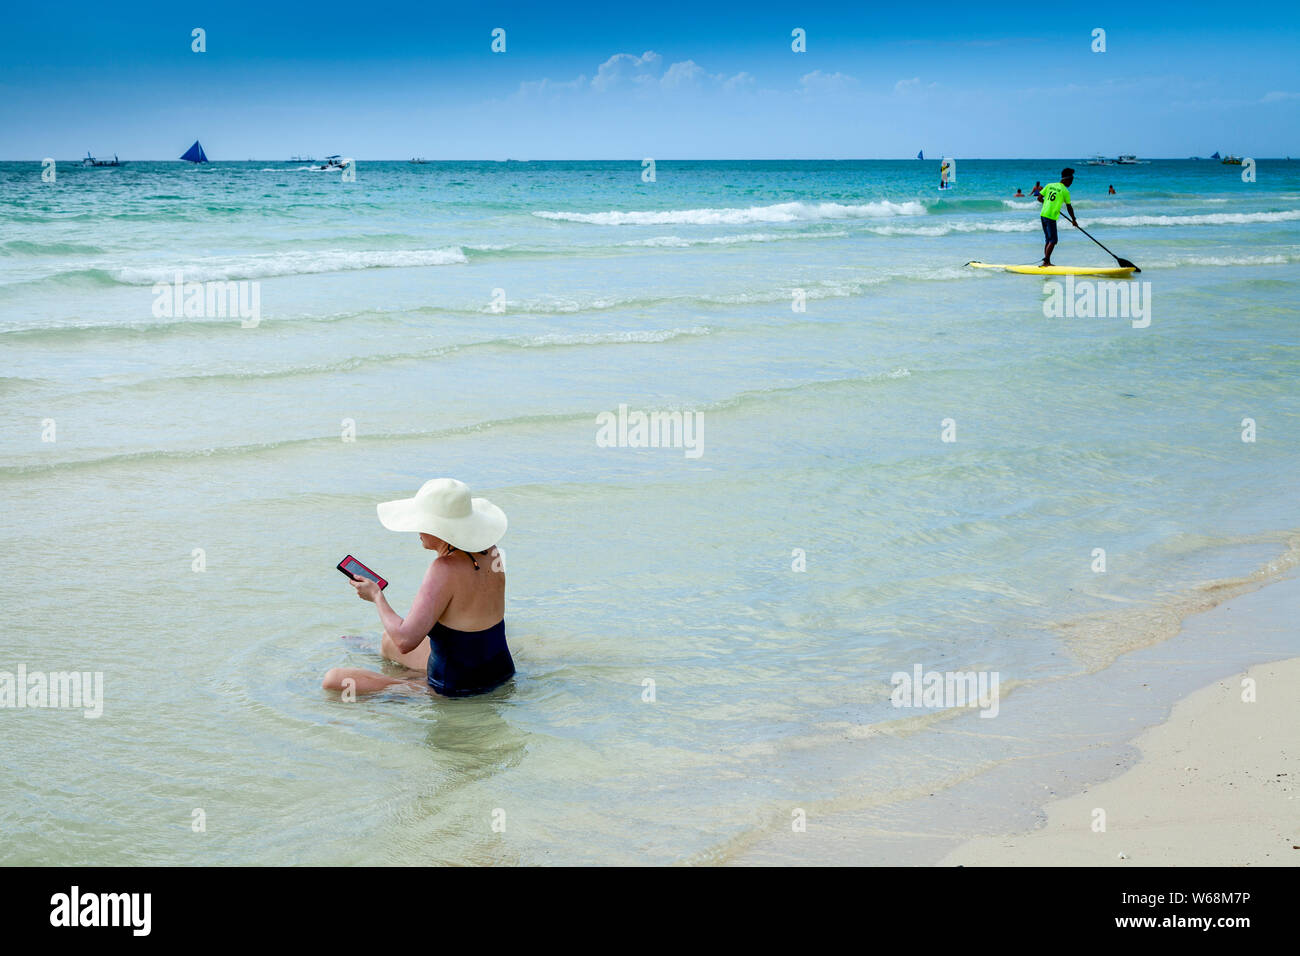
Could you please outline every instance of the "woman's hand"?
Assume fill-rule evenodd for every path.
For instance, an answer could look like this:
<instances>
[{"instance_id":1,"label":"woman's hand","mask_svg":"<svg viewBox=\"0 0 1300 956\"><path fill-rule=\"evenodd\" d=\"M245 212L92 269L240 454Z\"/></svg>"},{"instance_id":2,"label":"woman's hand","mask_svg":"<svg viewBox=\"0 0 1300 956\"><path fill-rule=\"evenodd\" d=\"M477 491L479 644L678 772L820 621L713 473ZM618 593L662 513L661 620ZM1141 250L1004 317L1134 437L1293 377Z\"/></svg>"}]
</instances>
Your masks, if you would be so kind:
<instances>
[{"instance_id":1,"label":"woman's hand","mask_svg":"<svg viewBox=\"0 0 1300 956\"><path fill-rule=\"evenodd\" d=\"M371 579L354 579L350 582L361 599L373 603L376 601L380 593L380 588L378 583L372 580Z\"/></svg>"}]
</instances>

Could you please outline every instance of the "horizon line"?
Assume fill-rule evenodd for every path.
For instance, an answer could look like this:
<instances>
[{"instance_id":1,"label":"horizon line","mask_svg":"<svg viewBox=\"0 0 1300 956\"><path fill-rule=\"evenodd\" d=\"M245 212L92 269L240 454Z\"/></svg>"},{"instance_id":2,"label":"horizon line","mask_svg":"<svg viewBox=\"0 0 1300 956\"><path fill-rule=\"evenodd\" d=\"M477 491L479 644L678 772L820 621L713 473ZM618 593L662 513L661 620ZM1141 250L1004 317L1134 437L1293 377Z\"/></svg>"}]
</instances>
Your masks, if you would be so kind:
<instances>
[{"instance_id":1,"label":"horizon line","mask_svg":"<svg viewBox=\"0 0 1300 956\"><path fill-rule=\"evenodd\" d=\"M434 159L419 157L424 164L468 162L505 162L528 163L578 162L641 163L647 158L653 158L656 163L675 162L935 162L945 158L960 159L967 162L998 161L1072 161L1086 164L1091 159L1073 159L1062 156L1020 157L968 157L946 153L919 160L915 157L698 157L613 157L579 157L536 159L518 159L511 157L469 157ZM300 160L263 157L252 157L245 159L209 159L207 164L224 163L268 162L277 163L317 162L325 156ZM1134 163L1117 163L1112 160L1108 165L1138 165L1144 162L1213 160L1213 156L1151 156ZM413 158L342 157L358 162L397 162L411 164ZM138 157L120 162L189 162L178 158ZM0 163L42 163L48 156L36 159L26 158L18 159L0 158ZM1292 160L1291 155L1270 157L1251 157L1257 160ZM54 161L81 163L86 157L82 156L72 159Z\"/></svg>"}]
</instances>

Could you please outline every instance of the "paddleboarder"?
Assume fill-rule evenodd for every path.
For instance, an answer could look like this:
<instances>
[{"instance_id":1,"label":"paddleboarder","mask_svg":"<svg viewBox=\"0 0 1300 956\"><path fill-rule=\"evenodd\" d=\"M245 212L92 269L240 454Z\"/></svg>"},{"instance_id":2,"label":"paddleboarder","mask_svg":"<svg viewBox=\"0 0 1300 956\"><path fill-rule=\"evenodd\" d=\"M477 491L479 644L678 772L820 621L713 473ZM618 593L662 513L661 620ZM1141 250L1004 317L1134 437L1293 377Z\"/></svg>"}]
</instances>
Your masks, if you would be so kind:
<instances>
[{"instance_id":1,"label":"paddleboarder","mask_svg":"<svg viewBox=\"0 0 1300 956\"><path fill-rule=\"evenodd\" d=\"M1041 266L1051 266L1051 254L1058 242L1057 226L1062 204L1066 208L1070 222L1078 227L1077 219L1070 201L1069 187L1073 181L1074 170L1068 167L1062 170L1061 181L1047 184L1036 198L1041 203L1040 218L1045 237L1045 251Z\"/></svg>"}]
</instances>

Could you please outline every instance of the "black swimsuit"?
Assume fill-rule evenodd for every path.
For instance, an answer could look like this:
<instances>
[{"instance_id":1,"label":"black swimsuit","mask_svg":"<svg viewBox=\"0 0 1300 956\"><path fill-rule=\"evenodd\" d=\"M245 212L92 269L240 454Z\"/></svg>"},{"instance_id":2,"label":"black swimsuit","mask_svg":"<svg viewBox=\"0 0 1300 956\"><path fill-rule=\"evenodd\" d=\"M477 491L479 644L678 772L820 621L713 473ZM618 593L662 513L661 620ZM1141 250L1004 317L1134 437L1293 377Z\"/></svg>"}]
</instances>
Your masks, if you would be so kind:
<instances>
[{"instance_id":1,"label":"black swimsuit","mask_svg":"<svg viewBox=\"0 0 1300 956\"><path fill-rule=\"evenodd\" d=\"M453 629L437 621L429 634L431 652L428 659L427 680L429 686L439 694L450 697L464 697L489 692L509 680L515 673L514 663L506 643L504 620L485 630L469 632Z\"/></svg>"}]
</instances>

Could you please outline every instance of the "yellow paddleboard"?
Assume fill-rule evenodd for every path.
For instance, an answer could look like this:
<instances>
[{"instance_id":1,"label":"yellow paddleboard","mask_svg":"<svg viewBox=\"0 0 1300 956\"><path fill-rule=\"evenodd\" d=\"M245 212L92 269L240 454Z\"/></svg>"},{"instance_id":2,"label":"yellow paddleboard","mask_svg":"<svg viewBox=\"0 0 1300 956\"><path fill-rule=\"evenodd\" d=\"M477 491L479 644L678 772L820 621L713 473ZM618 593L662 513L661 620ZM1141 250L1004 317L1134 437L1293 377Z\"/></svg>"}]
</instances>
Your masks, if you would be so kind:
<instances>
[{"instance_id":1,"label":"yellow paddleboard","mask_svg":"<svg viewBox=\"0 0 1300 956\"><path fill-rule=\"evenodd\" d=\"M994 264L989 264L978 261L971 261L966 264L974 268L996 269L1023 274L1046 275L1078 275L1114 277L1130 277L1136 269L1130 267L1113 267L1049 266Z\"/></svg>"}]
</instances>

